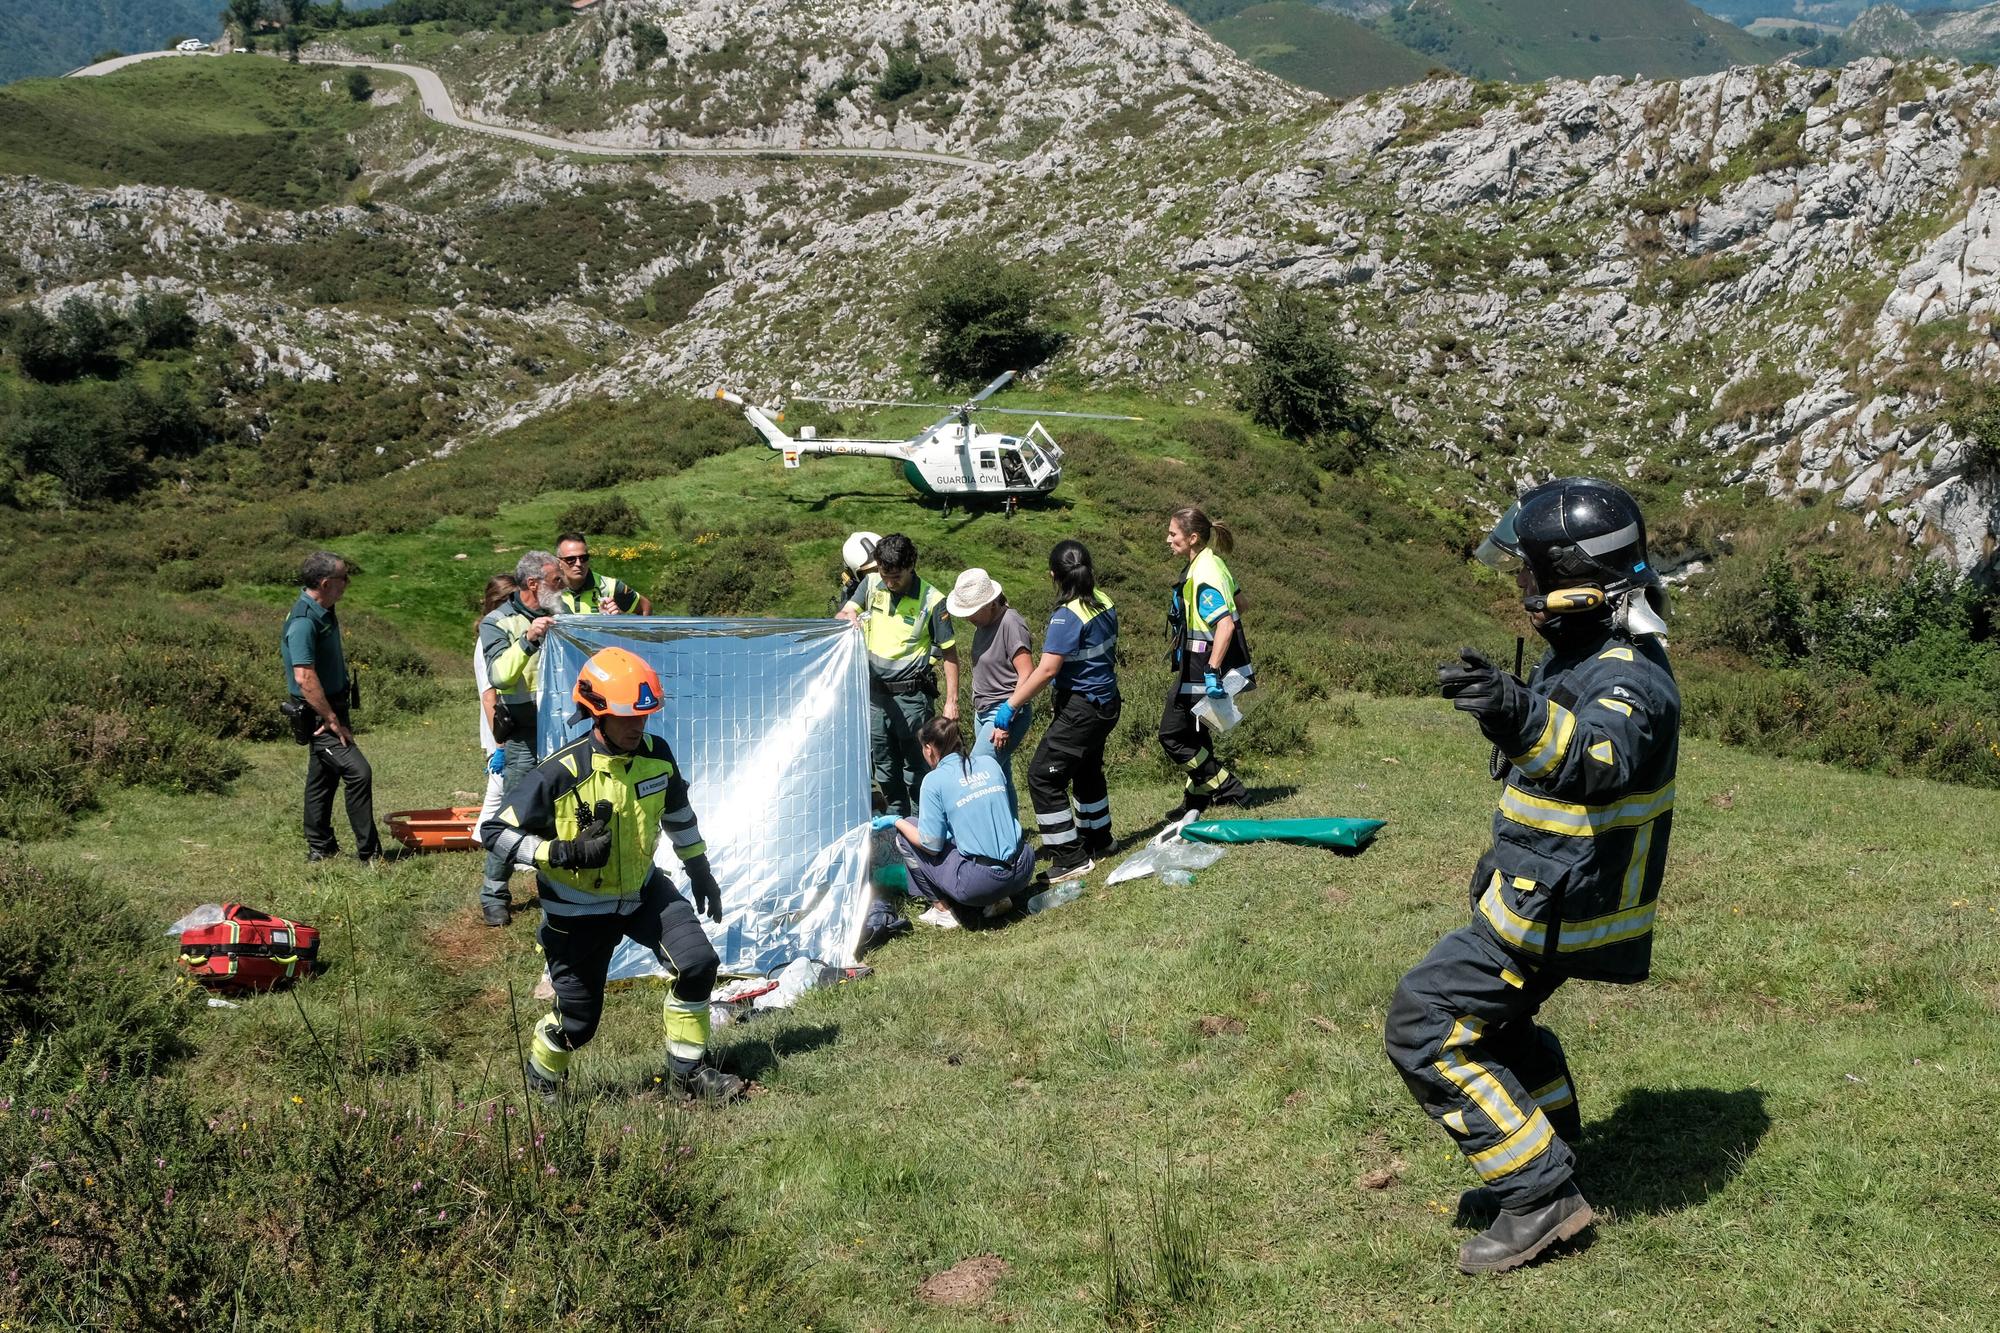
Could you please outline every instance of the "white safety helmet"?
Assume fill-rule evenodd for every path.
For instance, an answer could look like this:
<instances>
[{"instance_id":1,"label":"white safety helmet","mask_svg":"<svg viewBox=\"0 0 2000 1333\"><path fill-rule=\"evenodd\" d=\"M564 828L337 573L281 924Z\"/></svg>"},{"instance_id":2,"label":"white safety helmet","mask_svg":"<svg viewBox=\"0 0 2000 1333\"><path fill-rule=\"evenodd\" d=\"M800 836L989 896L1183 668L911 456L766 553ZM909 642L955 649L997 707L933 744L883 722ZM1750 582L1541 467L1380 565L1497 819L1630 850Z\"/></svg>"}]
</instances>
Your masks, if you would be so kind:
<instances>
[{"instance_id":1,"label":"white safety helmet","mask_svg":"<svg viewBox=\"0 0 2000 1333\"><path fill-rule=\"evenodd\" d=\"M851 534L845 541L842 551L843 562L848 571L858 576L872 569L875 563L875 548L881 539L879 534L862 531Z\"/></svg>"}]
</instances>

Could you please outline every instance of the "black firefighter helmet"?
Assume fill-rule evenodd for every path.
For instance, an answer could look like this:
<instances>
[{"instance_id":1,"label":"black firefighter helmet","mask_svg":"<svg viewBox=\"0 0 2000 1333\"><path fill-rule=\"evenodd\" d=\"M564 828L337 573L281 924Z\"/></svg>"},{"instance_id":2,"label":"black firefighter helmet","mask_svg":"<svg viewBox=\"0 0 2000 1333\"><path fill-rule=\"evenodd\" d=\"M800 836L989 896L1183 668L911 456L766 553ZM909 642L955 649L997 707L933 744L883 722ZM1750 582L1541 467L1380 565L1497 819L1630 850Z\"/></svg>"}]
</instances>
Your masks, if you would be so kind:
<instances>
[{"instance_id":1,"label":"black firefighter helmet","mask_svg":"<svg viewBox=\"0 0 2000 1333\"><path fill-rule=\"evenodd\" d=\"M1643 516L1635 500L1622 487L1595 478L1573 477L1553 480L1526 491L1504 515L1478 549L1477 558L1496 569L1509 570L1515 562L1525 563L1532 575L1536 591L1522 600L1527 610L1557 616L1608 611L1621 629L1633 634L1665 634L1666 591L1648 559Z\"/></svg>"}]
</instances>

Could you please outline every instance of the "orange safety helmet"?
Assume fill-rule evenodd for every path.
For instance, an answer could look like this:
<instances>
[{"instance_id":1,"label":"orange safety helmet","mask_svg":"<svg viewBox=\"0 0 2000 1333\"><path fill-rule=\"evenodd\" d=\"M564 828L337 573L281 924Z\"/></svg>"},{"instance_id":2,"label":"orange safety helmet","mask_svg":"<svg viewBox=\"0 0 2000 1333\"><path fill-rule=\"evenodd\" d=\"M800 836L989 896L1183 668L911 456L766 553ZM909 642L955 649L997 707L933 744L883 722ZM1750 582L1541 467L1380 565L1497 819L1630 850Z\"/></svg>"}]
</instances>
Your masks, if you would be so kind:
<instances>
[{"instance_id":1,"label":"orange safety helmet","mask_svg":"<svg viewBox=\"0 0 2000 1333\"><path fill-rule=\"evenodd\" d=\"M592 655L579 673L572 695L582 712L597 717L608 715L631 717L647 715L663 707L663 693L659 677L653 668L636 654L624 648L608 647Z\"/></svg>"}]
</instances>

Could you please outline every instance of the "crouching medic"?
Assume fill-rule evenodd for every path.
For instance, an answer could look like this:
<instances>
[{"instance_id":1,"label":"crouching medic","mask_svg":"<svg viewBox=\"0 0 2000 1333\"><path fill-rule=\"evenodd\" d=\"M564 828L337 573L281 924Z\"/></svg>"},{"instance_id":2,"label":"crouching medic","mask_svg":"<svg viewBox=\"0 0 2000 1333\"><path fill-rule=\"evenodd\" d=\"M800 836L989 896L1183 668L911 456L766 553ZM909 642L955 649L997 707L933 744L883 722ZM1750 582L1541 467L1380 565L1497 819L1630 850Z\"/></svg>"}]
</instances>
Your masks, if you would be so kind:
<instances>
[{"instance_id":1,"label":"crouching medic","mask_svg":"<svg viewBox=\"0 0 2000 1333\"><path fill-rule=\"evenodd\" d=\"M629 938L652 950L673 976L663 1009L668 1064L662 1080L679 1096L727 1100L742 1094L744 1081L703 1062L709 1031L708 1002L720 962L696 914L699 906L713 922L722 920L721 892L708 861L683 776L665 740L646 731L646 718L663 706L661 684L653 668L627 649L601 649L581 669L573 694L579 713L596 719L592 732L544 759L503 796L499 811L482 826L482 839L491 851L537 873L543 914L538 937L555 994L554 1009L535 1026L527 1069L528 1082L542 1096L552 1098L563 1082L573 1052L590 1042L600 1021L610 960L621 939ZM654 864L654 852L663 831L686 869L694 906Z\"/></svg>"},{"instance_id":2,"label":"crouching medic","mask_svg":"<svg viewBox=\"0 0 2000 1333\"><path fill-rule=\"evenodd\" d=\"M1665 597L1648 559L1641 511L1625 490L1600 480L1568 477L1531 489L1505 514L1478 551L1482 561L1513 570L1532 624L1550 647L1525 683L1468 649L1438 670L1441 690L1494 743L1496 776L1504 781L1490 844L1472 879L1470 923L1446 936L1402 980L1388 1009L1386 1052L1423 1109L1443 1124L1484 1183L1459 1200L1460 1221L1488 1227L1461 1246L1457 1265L1465 1273L1502 1272L1527 1262L1589 1226L1593 1214L1574 1178L1582 1121L1561 1042L1533 1019L1552 994L1572 977L1629 985L1648 977L1655 913L1671 832L1681 704L1663 643Z\"/></svg>"}]
</instances>

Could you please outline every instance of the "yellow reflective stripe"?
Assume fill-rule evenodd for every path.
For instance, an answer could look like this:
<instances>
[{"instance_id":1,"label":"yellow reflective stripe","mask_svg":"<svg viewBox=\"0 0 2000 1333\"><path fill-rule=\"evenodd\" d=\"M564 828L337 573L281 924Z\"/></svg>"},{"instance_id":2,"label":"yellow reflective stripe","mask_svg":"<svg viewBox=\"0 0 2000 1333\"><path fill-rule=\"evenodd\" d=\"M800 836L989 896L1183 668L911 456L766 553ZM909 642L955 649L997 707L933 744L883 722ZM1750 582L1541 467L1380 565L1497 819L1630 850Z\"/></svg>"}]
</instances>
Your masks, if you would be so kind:
<instances>
[{"instance_id":1,"label":"yellow reflective stripe","mask_svg":"<svg viewBox=\"0 0 2000 1333\"><path fill-rule=\"evenodd\" d=\"M1601 697L1594 701L1600 705L1617 712L1627 717L1631 716L1633 712L1631 705L1623 701L1607 697Z\"/></svg>"},{"instance_id":2,"label":"yellow reflective stripe","mask_svg":"<svg viewBox=\"0 0 2000 1333\"><path fill-rule=\"evenodd\" d=\"M1573 1090L1567 1078L1559 1077L1552 1082L1532 1091L1530 1095L1542 1109L1556 1109L1573 1104L1575 1100Z\"/></svg>"},{"instance_id":3,"label":"yellow reflective stripe","mask_svg":"<svg viewBox=\"0 0 2000 1333\"><path fill-rule=\"evenodd\" d=\"M1546 946L1546 930L1540 923L1531 922L1512 911L1505 902L1495 875L1495 882L1490 885L1482 897L1479 906L1481 913L1493 928L1503 939L1521 948L1538 951Z\"/></svg>"},{"instance_id":4,"label":"yellow reflective stripe","mask_svg":"<svg viewBox=\"0 0 2000 1333\"><path fill-rule=\"evenodd\" d=\"M566 752L559 756L560 763L573 776L580 776L579 767L573 754Z\"/></svg>"},{"instance_id":5,"label":"yellow reflective stripe","mask_svg":"<svg viewBox=\"0 0 2000 1333\"><path fill-rule=\"evenodd\" d=\"M674 852L681 861L687 862L705 855L705 842L697 842L684 847L675 844Z\"/></svg>"},{"instance_id":6,"label":"yellow reflective stripe","mask_svg":"<svg viewBox=\"0 0 2000 1333\"><path fill-rule=\"evenodd\" d=\"M1602 805L1588 805L1557 801L1532 795L1511 784L1504 789L1499 805L1500 813L1512 822L1546 832L1587 837L1609 830L1633 827L1649 822L1670 811L1674 802L1674 788L1672 784L1652 792L1636 794L1618 802Z\"/></svg>"},{"instance_id":7,"label":"yellow reflective stripe","mask_svg":"<svg viewBox=\"0 0 2000 1333\"><path fill-rule=\"evenodd\" d=\"M1464 1136L1470 1133L1462 1112L1456 1110L1452 1110L1445 1113L1441 1118L1443 1124L1451 1132L1457 1135Z\"/></svg>"},{"instance_id":8,"label":"yellow reflective stripe","mask_svg":"<svg viewBox=\"0 0 2000 1333\"><path fill-rule=\"evenodd\" d=\"M1445 1059L1435 1062L1434 1067L1449 1081L1461 1089L1502 1133L1510 1134L1522 1127L1527 1120L1502 1085L1480 1063L1467 1060L1459 1053L1447 1051Z\"/></svg>"},{"instance_id":9,"label":"yellow reflective stripe","mask_svg":"<svg viewBox=\"0 0 2000 1333\"><path fill-rule=\"evenodd\" d=\"M1657 903L1649 903L1642 906L1585 921L1564 924L1558 939L1558 949L1562 952L1576 952L1621 942L1649 933L1654 924Z\"/></svg>"},{"instance_id":10,"label":"yellow reflective stripe","mask_svg":"<svg viewBox=\"0 0 2000 1333\"><path fill-rule=\"evenodd\" d=\"M1481 1040L1486 1021L1474 1016L1464 1016L1456 1020L1444 1044L1445 1050L1471 1045Z\"/></svg>"},{"instance_id":11,"label":"yellow reflective stripe","mask_svg":"<svg viewBox=\"0 0 2000 1333\"><path fill-rule=\"evenodd\" d=\"M1612 742L1607 739L1593 744L1588 747L1587 753L1593 760L1606 765L1611 765L1615 764Z\"/></svg>"},{"instance_id":12,"label":"yellow reflective stripe","mask_svg":"<svg viewBox=\"0 0 2000 1333\"><path fill-rule=\"evenodd\" d=\"M1510 969L1503 967L1500 972L1501 979L1510 986L1517 989L1525 989L1525 980Z\"/></svg>"},{"instance_id":13,"label":"yellow reflective stripe","mask_svg":"<svg viewBox=\"0 0 2000 1333\"><path fill-rule=\"evenodd\" d=\"M663 1027L669 1054L679 1059L699 1059L704 1052L710 1033L710 1015L707 1000L687 1001L674 996L670 992L663 1002Z\"/></svg>"},{"instance_id":14,"label":"yellow reflective stripe","mask_svg":"<svg viewBox=\"0 0 2000 1333\"><path fill-rule=\"evenodd\" d=\"M1192 771L1200 768L1211 758L1211 752L1204 747L1185 763L1184 767Z\"/></svg>"},{"instance_id":15,"label":"yellow reflective stripe","mask_svg":"<svg viewBox=\"0 0 2000 1333\"><path fill-rule=\"evenodd\" d=\"M1548 704L1548 716L1541 735L1523 754L1511 757L1514 765L1530 778L1541 777L1559 766L1565 756L1575 730L1575 717L1567 708L1551 700Z\"/></svg>"},{"instance_id":16,"label":"yellow reflective stripe","mask_svg":"<svg viewBox=\"0 0 2000 1333\"><path fill-rule=\"evenodd\" d=\"M1636 906L1642 896L1650 854L1650 848L1654 825L1643 825L1636 833L1631 856L1626 870L1620 902L1620 910L1626 910Z\"/></svg>"},{"instance_id":17,"label":"yellow reflective stripe","mask_svg":"<svg viewBox=\"0 0 2000 1333\"><path fill-rule=\"evenodd\" d=\"M1635 661L1633 650L1629 647L1620 646L1609 649L1599 655L1598 660L1613 660L1629 662Z\"/></svg>"},{"instance_id":18,"label":"yellow reflective stripe","mask_svg":"<svg viewBox=\"0 0 2000 1333\"><path fill-rule=\"evenodd\" d=\"M1548 1148L1554 1139L1553 1128L1538 1107L1525 1125L1494 1147L1472 1155L1468 1159L1484 1181L1492 1182L1520 1169Z\"/></svg>"}]
</instances>

